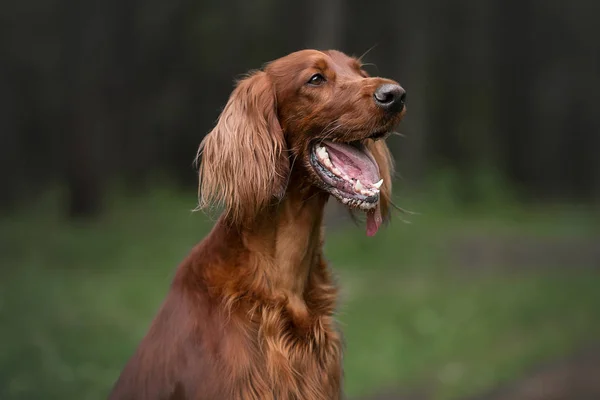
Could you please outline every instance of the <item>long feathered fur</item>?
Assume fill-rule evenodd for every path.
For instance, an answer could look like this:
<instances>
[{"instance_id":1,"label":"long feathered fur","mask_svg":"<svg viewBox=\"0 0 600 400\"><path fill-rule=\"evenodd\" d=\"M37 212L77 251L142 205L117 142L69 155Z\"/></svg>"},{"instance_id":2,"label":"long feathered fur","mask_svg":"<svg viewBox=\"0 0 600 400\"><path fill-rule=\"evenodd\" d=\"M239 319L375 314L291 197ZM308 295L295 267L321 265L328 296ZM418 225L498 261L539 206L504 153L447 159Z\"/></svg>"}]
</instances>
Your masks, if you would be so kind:
<instances>
[{"instance_id":1,"label":"long feathered fur","mask_svg":"<svg viewBox=\"0 0 600 400\"><path fill-rule=\"evenodd\" d=\"M232 222L246 224L262 209L283 196L285 189L285 182L289 172L289 165L285 150L286 146L282 130L277 119L274 88L265 72L259 71L240 81L222 112L213 131L206 135L199 148L198 157L202 157L199 172L199 208L205 209L215 205L225 206L225 213Z\"/></svg>"}]
</instances>

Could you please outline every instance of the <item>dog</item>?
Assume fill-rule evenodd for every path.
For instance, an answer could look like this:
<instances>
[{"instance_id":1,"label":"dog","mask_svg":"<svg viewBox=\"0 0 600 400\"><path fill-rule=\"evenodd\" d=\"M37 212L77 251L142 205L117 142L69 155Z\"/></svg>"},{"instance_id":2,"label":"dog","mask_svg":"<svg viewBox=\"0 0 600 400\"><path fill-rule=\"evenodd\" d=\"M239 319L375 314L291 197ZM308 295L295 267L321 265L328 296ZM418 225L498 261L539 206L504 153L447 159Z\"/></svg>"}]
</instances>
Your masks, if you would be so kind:
<instances>
[{"instance_id":1,"label":"dog","mask_svg":"<svg viewBox=\"0 0 600 400\"><path fill-rule=\"evenodd\" d=\"M323 255L323 213L328 198L334 197L353 211L365 211L367 235L373 236L390 213L393 161L384 140L405 115L405 90L393 80L369 76L363 69L360 61L337 51L302 50L270 62L262 69L251 73L237 84L213 129L200 144L199 207L203 209L220 206L223 210L209 235L195 247L178 268L169 292L147 334L123 370L110 395L111 400L152 399L237 400L334 400L342 398L342 338L334 319L337 290Z\"/></svg>"}]
</instances>

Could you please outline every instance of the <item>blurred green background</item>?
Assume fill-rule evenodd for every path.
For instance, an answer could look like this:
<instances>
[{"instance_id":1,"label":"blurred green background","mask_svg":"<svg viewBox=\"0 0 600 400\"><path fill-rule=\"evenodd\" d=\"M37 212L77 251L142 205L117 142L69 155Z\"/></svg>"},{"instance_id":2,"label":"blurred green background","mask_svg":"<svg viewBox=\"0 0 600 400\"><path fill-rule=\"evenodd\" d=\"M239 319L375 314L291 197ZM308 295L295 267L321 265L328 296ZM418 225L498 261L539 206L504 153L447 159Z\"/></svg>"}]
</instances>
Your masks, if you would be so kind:
<instances>
[{"instance_id":1,"label":"blurred green background","mask_svg":"<svg viewBox=\"0 0 600 400\"><path fill-rule=\"evenodd\" d=\"M411 212L396 214L389 226L370 239L334 203L328 208L326 254L339 278L342 295L339 316L347 341L345 364L347 394L353 399L388 392L380 399L577 399L600 398L600 288L600 121L596 115L600 92L598 25L595 1L499 0L346 1L342 0L227 2L179 0L26 0L0 4L0 289L0 399L103 399L139 342L165 294L176 266L213 225L209 216L191 211L196 205L196 170L191 166L198 144L214 123L237 77L265 62L305 47L335 48L364 58L369 73L397 79L408 92L408 114L397 135L388 140L397 161L396 203Z\"/></svg>"}]
</instances>

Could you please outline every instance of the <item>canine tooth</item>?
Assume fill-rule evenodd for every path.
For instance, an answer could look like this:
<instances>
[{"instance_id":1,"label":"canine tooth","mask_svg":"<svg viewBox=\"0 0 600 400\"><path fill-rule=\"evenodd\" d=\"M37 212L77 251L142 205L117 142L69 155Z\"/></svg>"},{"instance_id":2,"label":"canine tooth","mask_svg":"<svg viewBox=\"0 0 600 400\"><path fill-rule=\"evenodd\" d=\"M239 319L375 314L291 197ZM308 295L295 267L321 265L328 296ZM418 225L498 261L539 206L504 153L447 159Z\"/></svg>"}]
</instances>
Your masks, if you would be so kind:
<instances>
[{"instance_id":1,"label":"canine tooth","mask_svg":"<svg viewBox=\"0 0 600 400\"><path fill-rule=\"evenodd\" d=\"M377 189L378 189L382 186L383 182L383 179L380 179L380 180L372 185L374 187Z\"/></svg>"},{"instance_id":2,"label":"canine tooth","mask_svg":"<svg viewBox=\"0 0 600 400\"><path fill-rule=\"evenodd\" d=\"M354 189L358 192L362 192L363 186L361 182L357 178L356 184L355 182Z\"/></svg>"}]
</instances>

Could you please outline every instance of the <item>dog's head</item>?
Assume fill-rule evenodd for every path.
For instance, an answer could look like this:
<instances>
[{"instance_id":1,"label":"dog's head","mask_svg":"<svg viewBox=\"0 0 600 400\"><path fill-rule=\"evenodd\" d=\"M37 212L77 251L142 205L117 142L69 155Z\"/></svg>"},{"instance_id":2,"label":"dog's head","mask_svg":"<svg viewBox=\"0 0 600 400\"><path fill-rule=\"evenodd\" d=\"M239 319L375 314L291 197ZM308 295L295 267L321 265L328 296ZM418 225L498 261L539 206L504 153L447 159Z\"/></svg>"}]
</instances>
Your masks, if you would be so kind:
<instances>
[{"instance_id":1,"label":"dog's head","mask_svg":"<svg viewBox=\"0 0 600 400\"><path fill-rule=\"evenodd\" d=\"M337 51L302 50L291 54L267 64L263 70L252 73L237 85L212 132L207 135L200 146L202 161L200 169L200 206L204 207L215 202L224 204L231 221L245 223L252 220L258 212L281 199L285 195L292 167L303 179L292 184L310 186L329 193L350 208L367 211L369 233L374 235L383 217L388 215L391 190L392 159L384 139L405 114L405 91L393 80L368 76L358 60Z\"/></svg>"}]
</instances>

